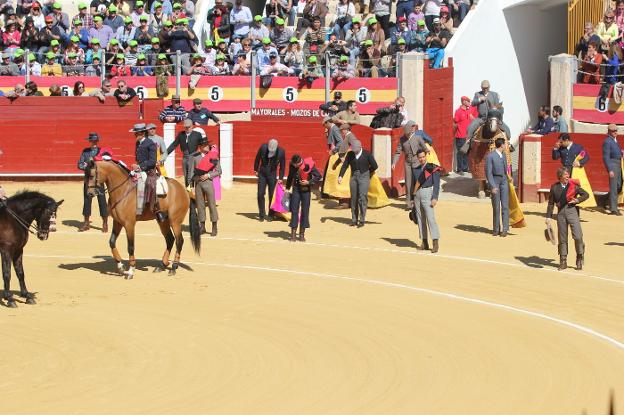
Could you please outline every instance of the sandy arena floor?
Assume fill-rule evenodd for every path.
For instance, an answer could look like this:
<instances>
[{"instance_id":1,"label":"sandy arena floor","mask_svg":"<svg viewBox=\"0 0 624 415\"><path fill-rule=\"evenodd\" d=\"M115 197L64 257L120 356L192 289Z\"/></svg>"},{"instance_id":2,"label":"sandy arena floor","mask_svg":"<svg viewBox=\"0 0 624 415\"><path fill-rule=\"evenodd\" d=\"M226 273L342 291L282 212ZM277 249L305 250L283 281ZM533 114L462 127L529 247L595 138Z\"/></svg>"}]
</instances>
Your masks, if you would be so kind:
<instances>
[{"instance_id":1,"label":"sandy arena floor","mask_svg":"<svg viewBox=\"0 0 624 415\"><path fill-rule=\"evenodd\" d=\"M504 239L490 236L490 204L443 200L436 209L442 235L440 252L435 255L416 252L417 229L407 218L402 201L368 214L369 224L362 229L348 227L350 213L313 200L312 225L305 244L285 241L289 229L284 222L261 223L255 220L255 186L241 183L225 193L220 206L219 237L204 239L201 258L193 254L188 237L183 259L188 267L173 277L151 273L165 246L155 223L139 223L136 249L140 270L130 282L116 275L106 236L96 229L83 234L75 231L81 217L82 187L76 183L34 184L9 183L5 186L10 193L26 186L66 200L59 213L60 230L46 242L30 239L25 260L28 288L37 294L38 305L19 304L17 309L0 308L0 325L5 332L0 347L0 390L3 412L14 414L358 414L608 414L610 394L614 395L616 413L624 413L624 273L621 266L624 253L624 220L591 211L582 214L587 251L585 271L556 272L557 250L543 239L545 205L524 205L529 226ZM123 236L119 250L127 257Z\"/></svg>"}]
</instances>

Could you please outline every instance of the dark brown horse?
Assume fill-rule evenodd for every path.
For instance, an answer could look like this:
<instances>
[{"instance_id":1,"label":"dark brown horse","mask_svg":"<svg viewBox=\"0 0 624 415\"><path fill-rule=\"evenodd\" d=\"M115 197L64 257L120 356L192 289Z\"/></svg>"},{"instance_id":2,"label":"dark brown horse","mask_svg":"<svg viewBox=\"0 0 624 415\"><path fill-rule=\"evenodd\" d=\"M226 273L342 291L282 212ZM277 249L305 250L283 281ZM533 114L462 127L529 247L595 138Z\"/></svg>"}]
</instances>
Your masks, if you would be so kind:
<instances>
[{"instance_id":1,"label":"dark brown horse","mask_svg":"<svg viewBox=\"0 0 624 415\"><path fill-rule=\"evenodd\" d=\"M108 202L109 210L113 220L112 232L109 244L119 272L125 275L126 280L133 277L136 264L134 253L134 243L135 225L137 221L146 221L156 219L151 209L144 209L142 215L136 216L136 186L127 168L113 161L91 161L86 170L88 177L88 194L92 196L97 194L100 185L105 184L109 195ZM176 251L173 263L168 275L175 275L179 262L184 241L181 228L190 204L188 192L179 182L173 179L167 179L168 189L167 195L158 199L161 212L167 213L168 219L158 224L165 239L166 246L161 265L153 271L160 272L168 268L171 251L175 241ZM116 240L123 226L127 236L129 259L128 271L124 271L122 259L116 247ZM190 232L192 244L195 252L199 253L201 243L198 220L196 215L191 214Z\"/></svg>"},{"instance_id":2,"label":"dark brown horse","mask_svg":"<svg viewBox=\"0 0 624 415\"><path fill-rule=\"evenodd\" d=\"M20 284L20 296L26 299L26 304L35 304L34 294L28 292L25 282L25 275L23 267L23 250L29 238L29 233L36 234L40 240L47 240L50 232L54 232L56 223L56 211L63 201L57 202L53 199L41 193L32 191L25 191L17 194L4 201L0 201L0 251L2 262L2 271L4 283L4 290L3 297L6 301L8 307L17 307L10 290L11 264L12 264Z\"/></svg>"}]
</instances>

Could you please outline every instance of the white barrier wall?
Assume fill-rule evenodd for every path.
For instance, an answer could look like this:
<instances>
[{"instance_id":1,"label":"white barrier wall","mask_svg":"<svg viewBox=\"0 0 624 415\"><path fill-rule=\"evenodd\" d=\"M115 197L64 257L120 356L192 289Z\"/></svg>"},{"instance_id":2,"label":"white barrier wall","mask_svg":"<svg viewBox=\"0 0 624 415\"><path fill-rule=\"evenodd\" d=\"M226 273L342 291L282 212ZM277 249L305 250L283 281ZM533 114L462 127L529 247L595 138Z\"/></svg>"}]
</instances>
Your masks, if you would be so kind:
<instances>
[{"instance_id":1,"label":"white barrier wall","mask_svg":"<svg viewBox=\"0 0 624 415\"><path fill-rule=\"evenodd\" d=\"M164 123L163 126L163 138L167 146L171 145L175 139L175 133L176 123ZM175 172L175 156L168 156L165 162L164 166L168 177L176 177Z\"/></svg>"},{"instance_id":2,"label":"white barrier wall","mask_svg":"<svg viewBox=\"0 0 624 415\"><path fill-rule=\"evenodd\" d=\"M221 184L223 188L228 189L232 187L233 181L233 124L227 123L221 123L219 127L219 138L220 162L222 170L221 179Z\"/></svg>"},{"instance_id":3,"label":"white barrier wall","mask_svg":"<svg viewBox=\"0 0 624 415\"><path fill-rule=\"evenodd\" d=\"M481 0L477 8L469 13L446 48L446 57L453 57L454 73L454 107L460 106L461 95L473 96L480 88L480 83L484 78L490 81L492 90L499 93L505 108L504 119L511 129L512 139L517 140L518 135L525 130L528 125L536 123L536 114L540 105L548 103L548 82L549 56L566 51L567 22L567 2L563 0Z\"/></svg>"}]
</instances>

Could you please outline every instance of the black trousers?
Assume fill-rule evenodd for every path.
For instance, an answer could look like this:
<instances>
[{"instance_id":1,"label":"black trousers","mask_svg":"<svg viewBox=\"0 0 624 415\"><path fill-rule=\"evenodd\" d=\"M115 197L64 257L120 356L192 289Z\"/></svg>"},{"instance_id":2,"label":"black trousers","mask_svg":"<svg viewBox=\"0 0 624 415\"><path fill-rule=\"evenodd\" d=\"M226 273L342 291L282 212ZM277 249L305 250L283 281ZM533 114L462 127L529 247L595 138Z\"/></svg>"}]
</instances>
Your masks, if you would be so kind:
<instances>
[{"instance_id":1,"label":"black trousers","mask_svg":"<svg viewBox=\"0 0 624 415\"><path fill-rule=\"evenodd\" d=\"M85 181L83 189L83 216L91 216L92 208L92 201L93 197L88 196L88 185ZM105 194L104 186L101 186L97 197L99 210L101 217L108 217L107 204Z\"/></svg>"},{"instance_id":2,"label":"black trousers","mask_svg":"<svg viewBox=\"0 0 624 415\"><path fill-rule=\"evenodd\" d=\"M382 28L384 32L386 40L389 36L390 22L390 14L381 16L377 15L375 16Z\"/></svg>"},{"instance_id":3,"label":"black trousers","mask_svg":"<svg viewBox=\"0 0 624 415\"><path fill-rule=\"evenodd\" d=\"M309 190L303 191L299 190L295 185L291 194L290 205L291 216L290 227L295 230L299 225L301 229L310 228L309 216L311 197L311 193ZM299 213L301 217L299 219Z\"/></svg>"},{"instance_id":4,"label":"black trousers","mask_svg":"<svg viewBox=\"0 0 624 415\"><path fill-rule=\"evenodd\" d=\"M269 196L269 213L272 213L271 207L273 195L276 185L277 181L276 176L276 171L271 171L267 168L260 168L258 172L258 181L257 194L258 208L260 217L264 217L266 214L266 210L265 195L267 186L268 186Z\"/></svg>"}]
</instances>

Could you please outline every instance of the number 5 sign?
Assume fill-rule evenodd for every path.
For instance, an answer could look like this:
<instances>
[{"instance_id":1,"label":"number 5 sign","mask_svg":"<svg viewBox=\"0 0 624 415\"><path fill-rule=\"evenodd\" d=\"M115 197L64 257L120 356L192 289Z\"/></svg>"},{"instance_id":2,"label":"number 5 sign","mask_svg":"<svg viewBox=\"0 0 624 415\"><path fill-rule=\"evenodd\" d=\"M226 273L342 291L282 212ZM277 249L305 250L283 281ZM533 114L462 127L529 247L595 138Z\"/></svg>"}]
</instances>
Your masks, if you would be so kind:
<instances>
[{"instance_id":1,"label":"number 5 sign","mask_svg":"<svg viewBox=\"0 0 624 415\"><path fill-rule=\"evenodd\" d=\"M356 102L360 104L365 104L371 101L371 92L366 88L359 88L356 92Z\"/></svg>"},{"instance_id":2,"label":"number 5 sign","mask_svg":"<svg viewBox=\"0 0 624 415\"><path fill-rule=\"evenodd\" d=\"M213 102L218 102L222 100L224 96L224 92L222 88L218 86L210 86L209 91L208 98Z\"/></svg>"}]
</instances>

